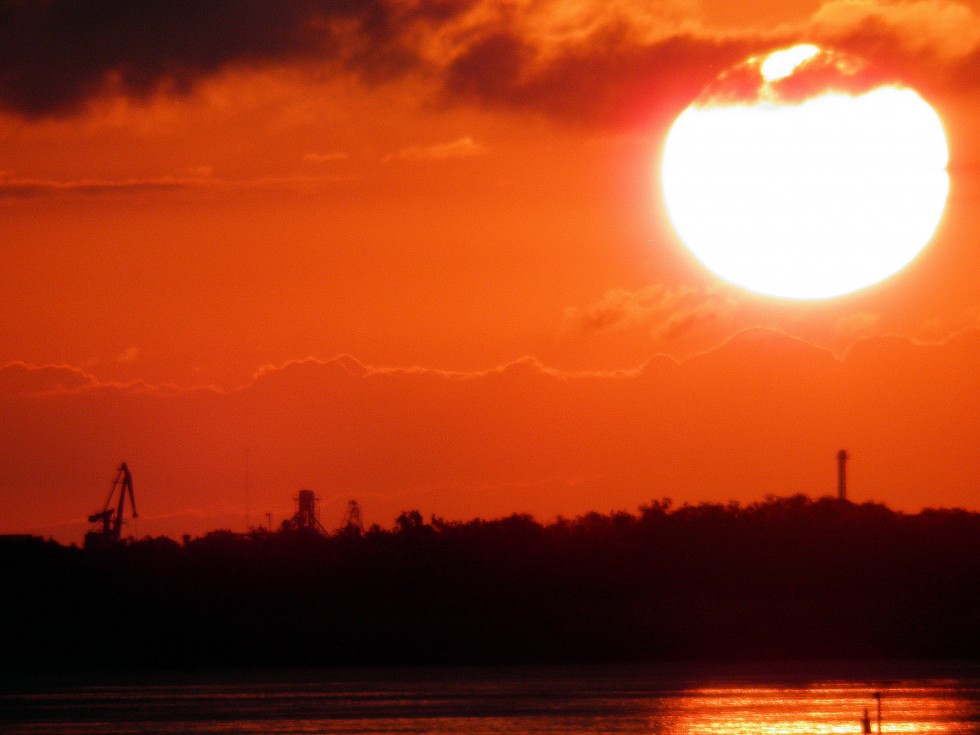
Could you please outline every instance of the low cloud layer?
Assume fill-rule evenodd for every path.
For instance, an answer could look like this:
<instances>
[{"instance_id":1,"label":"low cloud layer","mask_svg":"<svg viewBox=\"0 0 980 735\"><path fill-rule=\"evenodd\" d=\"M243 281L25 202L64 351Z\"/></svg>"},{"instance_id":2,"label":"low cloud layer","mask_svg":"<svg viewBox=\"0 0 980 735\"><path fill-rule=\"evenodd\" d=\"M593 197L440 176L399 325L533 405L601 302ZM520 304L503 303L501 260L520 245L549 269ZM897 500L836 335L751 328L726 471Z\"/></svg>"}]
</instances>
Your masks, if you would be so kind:
<instances>
[{"instance_id":1,"label":"low cloud layer","mask_svg":"<svg viewBox=\"0 0 980 735\"><path fill-rule=\"evenodd\" d=\"M50 365L38 366L21 362L13 362L0 369L0 397L35 395L59 392L75 391L96 386L98 382L93 376L79 369L69 366L54 366Z\"/></svg>"},{"instance_id":2,"label":"low cloud layer","mask_svg":"<svg viewBox=\"0 0 980 735\"><path fill-rule=\"evenodd\" d=\"M248 387L231 392L106 385L73 368L12 364L0 370L0 465L5 507L4 531L40 530L66 523L57 534L78 540L87 516L102 499L113 470L123 459L134 469L143 519L140 533L198 532L233 522L227 508L252 508L253 522L268 510L281 521L299 487L310 487L323 497L326 525L351 496L361 499L370 521L388 525L401 510L416 508L450 517L490 516L525 510L544 517L635 506L663 495L690 502L758 499L768 493L822 495L835 491L833 455L843 445L852 454L852 498L881 500L905 509L939 505L976 506L975 451L980 401L975 385L975 367L980 361L980 330L969 330L941 345L919 345L901 338L870 338L857 342L843 358L776 332L751 329L711 351L679 363L659 357L637 371L603 374L564 374L525 360L482 373L448 373L424 369L378 369L344 356L330 361L308 360L262 370ZM197 526L181 528L166 520L193 511L201 516Z\"/></svg>"},{"instance_id":3,"label":"low cloud layer","mask_svg":"<svg viewBox=\"0 0 980 735\"><path fill-rule=\"evenodd\" d=\"M939 0L895 4L864 0L835 0L822 6L808 24L772 29L724 31L703 27L690 4L617 2L594 5L518 0L506 2L425 0L409 4L386 0L329 1L315 0L126 3L119 0L95 3L64 0L30 3L7 0L0 5L0 26L6 39L0 51L0 108L30 118L77 113L94 97L116 93L139 98L161 93L184 94L202 79L232 68L286 65L328 66L376 83L415 73L433 79L447 102L532 110L579 123L630 128L668 119L724 68L748 55L801 40L817 40L874 58L891 74L929 85L975 85L980 61L980 23L969 7Z\"/></svg>"}]
</instances>

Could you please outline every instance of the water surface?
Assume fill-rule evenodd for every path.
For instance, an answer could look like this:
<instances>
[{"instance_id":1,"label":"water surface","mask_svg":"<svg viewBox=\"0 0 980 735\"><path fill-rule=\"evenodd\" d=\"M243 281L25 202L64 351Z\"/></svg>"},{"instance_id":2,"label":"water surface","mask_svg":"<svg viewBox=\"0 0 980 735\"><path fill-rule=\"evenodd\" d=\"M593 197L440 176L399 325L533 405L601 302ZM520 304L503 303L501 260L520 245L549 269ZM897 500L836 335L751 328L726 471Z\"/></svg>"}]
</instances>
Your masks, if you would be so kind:
<instances>
[{"instance_id":1,"label":"water surface","mask_svg":"<svg viewBox=\"0 0 980 735\"><path fill-rule=\"evenodd\" d=\"M876 713L873 692L882 692L882 733L973 735L980 733L980 664L900 664L828 665L535 667L272 671L37 677L6 681L0 697L0 732L18 735L97 733L120 735L251 733L306 733L510 735L548 733L656 733L662 735L774 735L859 733L862 709L869 708L873 725Z\"/></svg>"}]
</instances>

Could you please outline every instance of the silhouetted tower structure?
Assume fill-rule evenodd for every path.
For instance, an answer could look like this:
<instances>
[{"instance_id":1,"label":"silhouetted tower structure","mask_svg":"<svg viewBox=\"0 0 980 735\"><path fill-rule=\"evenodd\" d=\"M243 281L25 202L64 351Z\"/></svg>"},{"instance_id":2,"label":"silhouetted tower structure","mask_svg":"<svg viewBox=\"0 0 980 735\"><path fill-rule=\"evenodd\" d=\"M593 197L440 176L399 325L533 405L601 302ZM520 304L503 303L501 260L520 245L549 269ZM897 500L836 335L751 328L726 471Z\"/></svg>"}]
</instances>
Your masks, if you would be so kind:
<instances>
[{"instance_id":1,"label":"silhouetted tower structure","mask_svg":"<svg viewBox=\"0 0 980 735\"><path fill-rule=\"evenodd\" d=\"M364 529L360 503L355 499L351 499L348 504L341 526L341 530L348 533L353 533L357 535L363 535Z\"/></svg>"},{"instance_id":2,"label":"silhouetted tower structure","mask_svg":"<svg viewBox=\"0 0 980 735\"><path fill-rule=\"evenodd\" d=\"M840 449L836 456L837 460L838 476L837 494L840 501L846 500L846 463L849 457L845 449Z\"/></svg>"},{"instance_id":3,"label":"silhouetted tower structure","mask_svg":"<svg viewBox=\"0 0 980 735\"><path fill-rule=\"evenodd\" d=\"M95 524L86 534L84 538L84 548L106 548L119 542L121 538L121 532L127 492L129 496L133 519L139 516L136 511L132 477L130 471L124 461L118 469L116 477L110 488L109 494L102 511L89 516L89 522ZM117 493L118 488L118 499L115 507L113 507L113 499Z\"/></svg>"},{"instance_id":4,"label":"silhouetted tower structure","mask_svg":"<svg viewBox=\"0 0 980 735\"><path fill-rule=\"evenodd\" d=\"M299 491L297 499L297 511L288 524L292 529L309 529L325 535L327 534L319 519L319 500L312 490L304 489Z\"/></svg>"}]
</instances>

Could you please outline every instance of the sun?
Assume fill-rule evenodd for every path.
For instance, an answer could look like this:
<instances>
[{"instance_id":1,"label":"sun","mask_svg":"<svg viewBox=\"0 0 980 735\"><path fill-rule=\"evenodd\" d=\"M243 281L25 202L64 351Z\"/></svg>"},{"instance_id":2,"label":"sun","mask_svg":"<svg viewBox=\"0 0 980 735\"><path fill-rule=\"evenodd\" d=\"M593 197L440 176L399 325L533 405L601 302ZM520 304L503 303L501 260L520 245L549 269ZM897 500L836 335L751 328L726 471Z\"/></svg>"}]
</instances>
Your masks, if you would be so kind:
<instances>
[{"instance_id":1,"label":"sun","mask_svg":"<svg viewBox=\"0 0 980 735\"><path fill-rule=\"evenodd\" d=\"M917 92L896 82L882 82L869 65L854 57L805 44L751 58L722 75L676 119L666 139L661 174L667 212L682 241L706 267L722 278L750 290L772 296L797 299L828 298L861 289L894 274L914 259L933 235L944 208L949 187L947 142L939 116Z\"/></svg>"}]
</instances>

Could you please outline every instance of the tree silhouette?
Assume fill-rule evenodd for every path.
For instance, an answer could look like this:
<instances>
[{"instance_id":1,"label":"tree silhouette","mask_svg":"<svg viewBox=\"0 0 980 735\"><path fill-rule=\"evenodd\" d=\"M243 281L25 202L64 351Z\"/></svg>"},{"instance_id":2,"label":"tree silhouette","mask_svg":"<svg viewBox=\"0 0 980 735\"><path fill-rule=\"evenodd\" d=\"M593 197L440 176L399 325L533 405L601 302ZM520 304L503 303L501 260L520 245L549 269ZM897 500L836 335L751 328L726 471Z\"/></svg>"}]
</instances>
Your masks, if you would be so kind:
<instances>
[{"instance_id":1,"label":"tree silhouette","mask_svg":"<svg viewBox=\"0 0 980 735\"><path fill-rule=\"evenodd\" d=\"M679 505L662 498L640 507L637 513L593 513L543 524L523 513L490 520L449 521L410 510L399 515L391 531L375 525L360 534L254 530L246 534L217 531L179 543L163 538L149 538L112 548L83 550L37 539L0 539L0 630L0 667L322 665L328 664L867 657L976 657L980 652L975 631L980 604L980 514L955 509L903 514L882 506L795 495L751 503Z\"/></svg>"}]
</instances>

